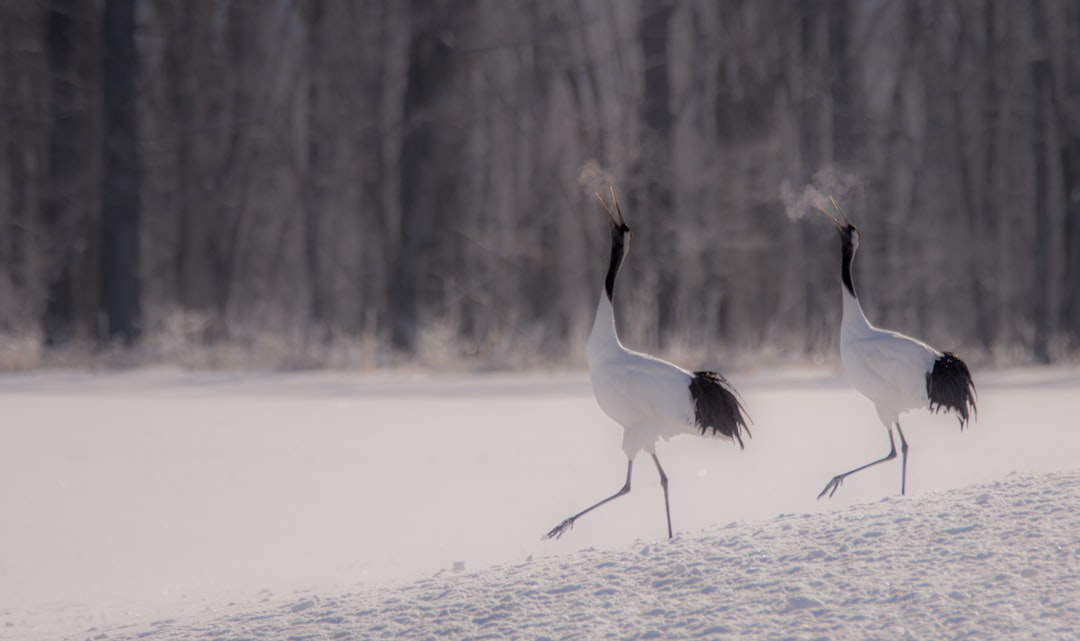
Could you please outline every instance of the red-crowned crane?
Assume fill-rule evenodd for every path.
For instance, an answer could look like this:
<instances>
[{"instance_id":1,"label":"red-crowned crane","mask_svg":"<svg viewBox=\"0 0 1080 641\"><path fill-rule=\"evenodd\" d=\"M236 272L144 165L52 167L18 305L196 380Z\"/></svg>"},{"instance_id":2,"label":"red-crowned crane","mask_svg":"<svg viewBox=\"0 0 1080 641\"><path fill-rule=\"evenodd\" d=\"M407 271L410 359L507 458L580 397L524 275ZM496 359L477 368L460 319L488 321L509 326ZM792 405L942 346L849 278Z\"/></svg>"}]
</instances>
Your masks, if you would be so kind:
<instances>
[{"instance_id":1,"label":"red-crowned crane","mask_svg":"<svg viewBox=\"0 0 1080 641\"><path fill-rule=\"evenodd\" d=\"M743 447L742 432L749 433L743 407L734 390L721 375L708 371L689 372L663 360L625 348L618 339L613 312L613 294L616 277L633 237L611 187L611 197L618 219L600 195L596 195L609 222L611 234L611 250L609 266L586 350L591 382L595 397L601 409L624 428L623 449L628 459L625 483L616 493L569 517L546 533L543 538L559 538L583 515L630 492L634 457L642 450L647 451L656 465L664 495L668 535L672 538L672 531L667 477L656 455L655 443L682 434L713 434L735 440Z\"/></svg>"},{"instance_id":2,"label":"red-crowned crane","mask_svg":"<svg viewBox=\"0 0 1080 641\"><path fill-rule=\"evenodd\" d=\"M927 408L934 412L943 410L955 412L962 431L966 427L970 416L976 414L976 389L969 370L963 361L953 353L940 351L922 342L899 333L875 328L864 315L854 287L851 272L853 259L861 238L861 232L847 220L835 200L831 199L835 214L821 207L816 207L833 222L840 236L842 252L842 289L843 303L840 336L841 358L845 375L856 389L873 403L890 439L890 452L884 457L833 477L817 497L833 496L847 476L897 457L893 428L900 437L902 458L901 495L905 494L908 445L899 422L900 414L909 410Z\"/></svg>"}]
</instances>

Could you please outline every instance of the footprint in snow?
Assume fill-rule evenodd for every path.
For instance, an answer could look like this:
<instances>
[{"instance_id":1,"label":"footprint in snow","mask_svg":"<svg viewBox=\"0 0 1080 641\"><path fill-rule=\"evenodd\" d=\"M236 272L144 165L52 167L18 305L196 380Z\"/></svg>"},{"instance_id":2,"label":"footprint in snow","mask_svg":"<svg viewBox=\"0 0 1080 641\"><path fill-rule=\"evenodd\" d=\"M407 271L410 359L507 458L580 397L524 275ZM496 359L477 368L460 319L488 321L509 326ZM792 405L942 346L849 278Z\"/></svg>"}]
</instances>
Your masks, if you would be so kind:
<instances>
[{"instance_id":1,"label":"footprint in snow","mask_svg":"<svg viewBox=\"0 0 1080 641\"><path fill-rule=\"evenodd\" d=\"M791 612L811 608L820 607L824 606L822 602L812 598L804 596L794 596L787 599L785 606L781 611L781 615Z\"/></svg>"}]
</instances>

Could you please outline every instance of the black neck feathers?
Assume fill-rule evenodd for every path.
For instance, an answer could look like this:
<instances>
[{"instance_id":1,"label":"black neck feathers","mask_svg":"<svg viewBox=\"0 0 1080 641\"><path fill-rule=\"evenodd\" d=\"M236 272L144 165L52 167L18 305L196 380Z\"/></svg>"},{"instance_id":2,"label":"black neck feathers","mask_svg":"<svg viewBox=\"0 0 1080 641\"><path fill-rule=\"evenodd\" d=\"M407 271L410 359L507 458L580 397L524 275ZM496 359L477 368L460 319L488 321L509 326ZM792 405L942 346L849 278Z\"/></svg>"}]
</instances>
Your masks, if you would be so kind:
<instances>
[{"instance_id":1,"label":"black neck feathers","mask_svg":"<svg viewBox=\"0 0 1080 641\"><path fill-rule=\"evenodd\" d=\"M842 281L844 286L853 297L857 298L853 283L851 268L855 251L855 247L850 228L847 233L841 232L842 242Z\"/></svg>"},{"instance_id":2,"label":"black neck feathers","mask_svg":"<svg viewBox=\"0 0 1080 641\"><path fill-rule=\"evenodd\" d=\"M613 291L616 278L626 251L625 236L631 231L625 224L620 227L612 228L612 244L610 261L605 283L605 290L609 301L613 301Z\"/></svg>"}]
</instances>

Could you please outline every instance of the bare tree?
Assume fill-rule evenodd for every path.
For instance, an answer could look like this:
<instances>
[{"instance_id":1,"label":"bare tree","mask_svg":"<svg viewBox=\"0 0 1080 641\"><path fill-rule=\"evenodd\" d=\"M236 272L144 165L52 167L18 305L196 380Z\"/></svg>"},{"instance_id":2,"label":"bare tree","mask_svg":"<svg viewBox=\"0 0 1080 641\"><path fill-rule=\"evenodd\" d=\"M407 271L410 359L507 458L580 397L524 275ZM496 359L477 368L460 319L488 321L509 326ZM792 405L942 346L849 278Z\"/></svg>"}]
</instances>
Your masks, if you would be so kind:
<instances>
[{"instance_id":1,"label":"bare tree","mask_svg":"<svg viewBox=\"0 0 1080 641\"><path fill-rule=\"evenodd\" d=\"M460 149L453 119L457 115L451 107L457 72L458 56L455 28L471 3L442 0L410 0L411 30L403 109L405 129L401 145L401 212L394 266L389 285L389 297L393 319L392 340L394 347L410 353L415 349L426 280L432 276L437 224L444 238L454 228L446 223L457 213L459 182L455 165Z\"/></svg>"},{"instance_id":2,"label":"bare tree","mask_svg":"<svg viewBox=\"0 0 1080 641\"><path fill-rule=\"evenodd\" d=\"M323 147L329 140L324 113L325 55L324 50L326 35L324 28L325 4L323 0L311 0L303 4L306 34L307 118L306 164L303 175L305 212L304 229L305 263L309 281L308 290L311 324L317 329L324 328L331 312L327 307L330 298L326 297L320 258L322 252L320 232L326 204L326 152Z\"/></svg>"},{"instance_id":3,"label":"bare tree","mask_svg":"<svg viewBox=\"0 0 1080 641\"><path fill-rule=\"evenodd\" d=\"M95 167L92 154L94 94L91 90L96 70L92 65L95 33L92 7L74 0L51 0L48 9L45 40L48 51L51 95L48 161L48 176L42 209L42 226L47 239L47 294L43 325L47 345L59 345L79 336L92 335L95 314L80 303L80 294L96 291L95 269L84 269L84 262L94 249L88 236L93 212L87 205L94 193L91 187Z\"/></svg>"},{"instance_id":4,"label":"bare tree","mask_svg":"<svg viewBox=\"0 0 1080 641\"><path fill-rule=\"evenodd\" d=\"M48 65L47 52L35 42L44 21L45 11L42 4L10 0L0 5L3 17L0 23L0 93L4 98L0 103L0 144L3 161L0 171L0 301L0 328L11 333L41 323L41 308L45 293L40 285L41 255L38 234L34 233L40 218L47 178L41 160L48 156L47 122L41 116L46 113L51 85L49 76L39 72Z\"/></svg>"},{"instance_id":5,"label":"bare tree","mask_svg":"<svg viewBox=\"0 0 1080 641\"><path fill-rule=\"evenodd\" d=\"M1068 0L912 2L640 0L554 0L550 2L337 0L273 3L197 0L0 2L0 297L0 332L36 327L50 344L104 334L126 339L182 328L188 340L246 346L282 344L318 361L340 337L378 338L379 354L416 355L427 330L440 331L447 351L489 360L579 357L600 270L589 192L616 182L638 237L619 314L627 341L716 357L764 349L793 357L832 353L837 320L835 264L828 229L809 220L788 223L777 193L833 175L837 194L866 232L859 265L867 313L882 323L967 351L972 362L1022 354L1039 362L1069 356L1080 343L1080 107L1080 9Z\"/></svg>"},{"instance_id":6,"label":"bare tree","mask_svg":"<svg viewBox=\"0 0 1080 641\"><path fill-rule=\"evenodd\" d=\"M135 85L136 65L134 0L107 0L105 5L103 97L105 122L103 139L104 151L101 223L101 283L102 305L109 338L119 338L129 345L135 341L140 331L139 170Z\"/></svg>"},{"instance_id":7,"label":"bare tree","mask_svg":"<svg viewBox=\"0 0 1080 641\"><path fill-rule=\"evenodd\" d=\"M674 119L671 109L668 32L675 7L673 0L644 0L642 4L639 40L642 48L644 89L641 104L642 139L639 171L642 190L639 209L642 213L642 225L651 239L645 246L652 249L651 255L645 258L656 271L656 344L663 347L665 338L675 323L679 285L678 279L677 244L672 216L674 209L673 141L674 135Z\"/></svg>"},{"instance_id":8,"label":"bare tree","mask_svg":"<svg viewBox=\"0 0 1080 641\"><path fill-rule=\"evenodd\" d=\"M1032 318L1034 333L1032 344L1034 358L1042 364L1050 361L1049 347L1050 337L1049 284L1051 252L1049 241L1053 235L1050 226L1050 180L1048 162L1049 126L1047 113L1051 105L1050 94L1052 89L1051 66L1047 53L1042 45L1046 37L1046 19L1041 0L1032 0L1031 22L1032 38L1036 48L1035 58L1029 63L1032 87L1030 108L1032 144L1031 150L1033 165L1033 209L1035 225L1031 295Z\"/></svg>"},{"instance_id":9,"label":"bare tree","mask_svg":"<svg viewBox=\"0 0 1080 641\"><path fill-rule=\"evenodd\" d=\"M174 155L172 185L176 235L175 298L182 307L202 311L209 309L209 292L205 284L209 266L206 254L205 221L209 214L205 207L197 206L202 188L198 173L196 117L197 79L201 58L196 37L197 16L202 3L197 1L175 3L163 0L158 5L163 17L162 28L165 32L164 58L166 115L162 118Z\"/></svg>"},{"instance_id":10,"label":"bare tree","mask_svg":"<svg viewBox=\"0 0 1080 641\"><path fill-rule=\"evenodd\" d=\"M1060 150L1064 199L1064 220L1065 258L1063 298L1062 305L1062 324L1071 348L1075 350L1080 344L1080 65L1074 63L1080 56L1080 7L1075 3L1063 3L1061 20L1066 35L1060 60L1073 60L1074 64L1064 64L1059 76L1060 96L1055 102L1055 108L1062 130Z\"/></svg>"}]
</instances>

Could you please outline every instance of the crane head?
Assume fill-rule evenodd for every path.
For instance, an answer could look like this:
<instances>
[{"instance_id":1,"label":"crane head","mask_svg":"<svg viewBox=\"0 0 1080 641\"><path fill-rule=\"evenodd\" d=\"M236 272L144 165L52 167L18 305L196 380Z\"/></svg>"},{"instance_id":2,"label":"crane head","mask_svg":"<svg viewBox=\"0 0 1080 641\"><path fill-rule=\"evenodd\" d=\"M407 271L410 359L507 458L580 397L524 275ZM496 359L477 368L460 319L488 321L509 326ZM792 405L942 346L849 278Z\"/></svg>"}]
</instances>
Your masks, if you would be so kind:
<instances>
[{"instance_id":1,"label":"crane head","mask_svg":"<svg viewBox=\"0 0 1080 641\"><path fill-rule=\"evenodd\" d=\"M825 208L819 205L814 206L828 218L836 227L843 241L852 243L853 248L857 247L861 238L861 233L857 227L850 223L840 208L834 197L828 196L834 212L831 212Z\"/></svg>"},{"instance_id":2,"label":"crane head","mask_svg":"<svg viewBox=\"0 0 1080 641\"><path fill-rule=\"evenodd\" d=\"M611 229L613 243L621 243L633 241L633 233L630 228L626 224L616 197L614 188L612 185L610 192L617 216L613 213L599 193L594 193L601 206L609 222Z\"/></svg>"}]
</instances>

